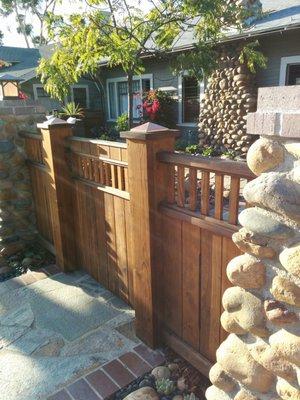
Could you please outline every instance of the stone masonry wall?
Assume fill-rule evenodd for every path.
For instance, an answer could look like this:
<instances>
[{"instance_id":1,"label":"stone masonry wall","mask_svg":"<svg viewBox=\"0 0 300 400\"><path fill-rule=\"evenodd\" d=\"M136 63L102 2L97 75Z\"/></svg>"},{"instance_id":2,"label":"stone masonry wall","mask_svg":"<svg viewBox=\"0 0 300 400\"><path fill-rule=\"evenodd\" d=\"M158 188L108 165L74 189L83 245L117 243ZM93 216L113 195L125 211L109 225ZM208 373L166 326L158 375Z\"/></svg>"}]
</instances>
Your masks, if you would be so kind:
<instances>
[{"instance_id":1,"label":"stone masonry wall","mask_svg":"<svg viewBox=\"0 0 300 400\"><path fill-rule=\"evenodd\" d=\"M36 123L43 121L45 116L44 109L40 107L37 103L31 101L13 100L0 101L0 266L3 261L3 257L12 255L23 248L25 243L32 241L35 235L33 205L33 201L31 189L29 171L25 161L26 158L24 146L24 140L19 133L26 132L37 133L36 128Z\"/></svg>"},{"instance_id":2,"label":"stone masonry wall","mask_svg":"<svg viewBox=\"0 0 300 400\"><path fill-rule=\"evenodd\" d=\"M225 310L221 318L222 327L230 334L217 351L217 362L210 371L210 379L213 385L206 391L207 400L300 400L299 380L300 376L300 325L299 321L300 301L300 86L259 89L258 112L248 115L248 132L252 134L260 134L261 138L252 145L247 156L247 161L250 168L258 177L247 184L244 190L244 196L250 207L240 212L239 219L242 228L233 237L233 241L245 254L235 258L227 265L227 276L234 286L226 290L223 296L223 306Z\"/></svg>"},{"instance_id":3,"label":"stone masonry wall","mask_svg":"<svg viewBox=\"0 0 300 400\"><path fill-rule=\"evenodd\" d=\"M224 54L220 59L220 68L215 71L208 80L208 85L203 99L201 105L199 128L199 143L201 146L205 145L214 147L218 151L224 152L228 150L232 151L235 155L244 158L251 144L255 139L246 133L246 114L256 110L256 105L257 91L254 84L254 77L246 67L240 63L235 55Z\"/></svg>"}]
</instances>

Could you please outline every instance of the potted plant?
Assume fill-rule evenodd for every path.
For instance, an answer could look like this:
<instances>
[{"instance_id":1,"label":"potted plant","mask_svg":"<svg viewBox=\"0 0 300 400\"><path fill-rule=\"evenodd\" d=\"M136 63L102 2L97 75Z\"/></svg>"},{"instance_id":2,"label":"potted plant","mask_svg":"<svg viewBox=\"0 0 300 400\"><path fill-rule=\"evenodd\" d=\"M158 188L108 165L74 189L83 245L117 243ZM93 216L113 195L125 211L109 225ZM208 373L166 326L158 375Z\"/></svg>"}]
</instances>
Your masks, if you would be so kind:
<instances>
[{"instance_id":1,"label":"potted plant","mask_svg":"<svg viewBox=\"0 0 300 400\"><path fill-rule=\"evenodd\" d=\"M85 137L85 128L83 119L84 117L84 111L82 107L81 108L79 104L75 104L75 102L69 102L63 107L61 113L60 111L60 116L67 120L68 123L74 124L74 135L77 136Z\"/></svg>"}]
</instances>

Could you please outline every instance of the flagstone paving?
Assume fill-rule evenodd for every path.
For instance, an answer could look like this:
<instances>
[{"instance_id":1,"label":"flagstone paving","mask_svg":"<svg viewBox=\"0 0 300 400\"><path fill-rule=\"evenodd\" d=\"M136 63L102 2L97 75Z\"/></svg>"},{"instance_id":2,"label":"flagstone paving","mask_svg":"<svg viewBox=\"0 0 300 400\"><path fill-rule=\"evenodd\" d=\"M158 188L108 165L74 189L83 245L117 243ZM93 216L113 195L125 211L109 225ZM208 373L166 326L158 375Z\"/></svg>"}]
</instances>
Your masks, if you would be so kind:
<instances>
[{"instance_id":1,"label":"flagstone paving","mask_svg":"<svg viewBox=\"0 0 300 400\"><path fill-rule=\"evenodd\" d=\"M93 371L130 352L140 344L131 327L135 315L132 309L86 274L81 272L69 274L57 273L48 277L44 272L33 273L29 276L0 283L0 386L1 400L34 400L45 399L62 388Z\"/></svg>"}]
</instances>

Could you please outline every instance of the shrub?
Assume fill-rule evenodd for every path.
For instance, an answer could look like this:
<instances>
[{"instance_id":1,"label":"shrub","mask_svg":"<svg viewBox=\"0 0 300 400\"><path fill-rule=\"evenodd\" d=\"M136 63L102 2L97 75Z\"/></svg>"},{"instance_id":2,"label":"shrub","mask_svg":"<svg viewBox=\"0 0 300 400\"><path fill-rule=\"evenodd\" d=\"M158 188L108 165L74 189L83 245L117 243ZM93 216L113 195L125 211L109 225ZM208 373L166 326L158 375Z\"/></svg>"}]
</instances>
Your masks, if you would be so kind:
<instances>
[{"instance_id":1,"label":"shrub","mask_svg":"<svg viewBox=\"0 0 300 400\"><path fill-rule=\"evenodd\" d=\"M143 104L140 110L141 117L143 121L150 121L169 128L174 128L176 125L175 119L174 110L175 101L169 93L159 90L151 90L147 92L143 98Z\"/></svg>"},{"instance_id":2,"label":"shrub","mask_svg":"<svg viewBox=\"0 0 300 400\"><path fill-rule=\"evenodd\" d=\"M124 113L118 117L116 121L115 128L118 132L124 131L128 131L129 129L129 122L127 113Z\"/></svg>"}]
</instances>

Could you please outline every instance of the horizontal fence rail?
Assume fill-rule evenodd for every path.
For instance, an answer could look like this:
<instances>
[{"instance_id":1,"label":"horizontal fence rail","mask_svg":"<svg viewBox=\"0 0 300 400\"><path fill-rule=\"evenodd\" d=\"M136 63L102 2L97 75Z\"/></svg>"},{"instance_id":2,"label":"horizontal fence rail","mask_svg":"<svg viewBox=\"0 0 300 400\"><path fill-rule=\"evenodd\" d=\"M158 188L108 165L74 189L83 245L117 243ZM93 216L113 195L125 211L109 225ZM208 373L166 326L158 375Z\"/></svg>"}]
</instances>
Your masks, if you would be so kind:
<instances>
[{"instance_id":1,"label":"horizontal fence rail","mask_svg":"<svg viewBox=\"0 0 300 400\"><path fill-rule=\"evenodd\" d=\"M211 159L206 157L185 155L178 153L162 152L158 154L158 161L165 163L169 165L168 195L166 204L162 205L163 208L171 208L176 212L184 212L191 217L196 217L204 219L208 222L216 224L216 227L221 226L231 232L238 223L238 213L246 205L242 195L242 189L247 182L255 178L254 174L249 169L246 163L219 159Z\"/></svg>"}]
</instances>

